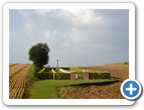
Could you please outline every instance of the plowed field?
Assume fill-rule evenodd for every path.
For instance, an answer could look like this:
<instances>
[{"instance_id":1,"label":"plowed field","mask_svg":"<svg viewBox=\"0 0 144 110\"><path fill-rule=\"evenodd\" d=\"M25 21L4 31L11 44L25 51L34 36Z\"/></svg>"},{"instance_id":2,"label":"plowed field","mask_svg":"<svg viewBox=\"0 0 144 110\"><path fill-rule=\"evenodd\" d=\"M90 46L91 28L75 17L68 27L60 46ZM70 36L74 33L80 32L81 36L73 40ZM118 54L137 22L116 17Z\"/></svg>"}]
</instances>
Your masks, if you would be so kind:
<instances>
[{"instance_id":1,"label":"plowed field","mask_svg":"<svg viewBox=\"0 0 144 110\"><path fill-rule=\"evenodd\" d=\"M31 67L31 64L12 64L14 65L10 64L13 66L9 66L9 98L12 99L21 99L23 95L25 88L26 79L26 75Z\"/></svg>"},{"instance_id":2,"label":"plowed field","mask_svg":"<svg viewBox=\"0 0 144 110\"><path fill-rule=\"evenodd\" d=\"M104 84L90 85L82 89L76 88L74 88L70 90L63 92L64 93L60 96L65 98L68 99L124 99L124 98L121 93L120 91L120 87L123 81L129 78L129 65L104 65L102 66L91 66L83 67L79 67L77 68L84 69L93 70L102 71L106 71L111 73L111 77L112 77L118 80L118 82L110 84Z\"/></svg>"}]
</instances>

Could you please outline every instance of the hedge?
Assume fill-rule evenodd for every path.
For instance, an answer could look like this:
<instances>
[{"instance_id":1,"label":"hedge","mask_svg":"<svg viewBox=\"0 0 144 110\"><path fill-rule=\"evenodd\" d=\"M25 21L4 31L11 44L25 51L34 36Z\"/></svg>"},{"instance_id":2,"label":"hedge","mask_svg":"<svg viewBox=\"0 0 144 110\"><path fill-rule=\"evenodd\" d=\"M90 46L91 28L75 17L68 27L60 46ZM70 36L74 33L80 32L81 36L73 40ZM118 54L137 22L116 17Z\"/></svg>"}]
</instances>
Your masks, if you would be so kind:
<instances>
[{"instance_id":1,"label":"hedge","mask_svg":"<svg viewBox=\"0 0 144 110\"><path fill-rule=\"evenodd\" d=\"M53 73L48 73L44 72L42 73L37 73L38 78L43 79L53 79Z\"/></svg>"},{"instance_id":2,"label":"hedge","mask_svg":"<svg viewBox=\"0 0 144 110\"><path fill-rule=\"evenodd\" d=\"M70 80L71 78L71 74L67 73L56 73L48 72L44 71L47 69L45 68L44 68L37 73L38 78L43 79L47 79L62 80ZM104 72L102 72L90 70L89 73L89 79L106 79L110 78L110 73ZM78 74L78 80L80 77L80 79L84 76L80 76L82 75L80 74L77 73L84 71L81 69L75 69L77 70L76 73L77 74Z\"/></svg>"},{"instance_id":3,"label":"hedge","mask_svg":"<svg viewBox=\"0 0 144 110\"><path fill-rule=\"evenodd\" d=\"M110 78L110 73L89 73L89 79L106 79Z\"/></svg>"},{"instance_id":4,"label":"hedge","mask_svg":"<svg viewBox=\"0 0 144 110\"><path fill-rule=\"evenodd\" d=\"M71 75L68 73L55 73L55 79L58 80L70 80Z\"/></svg>"},{"instance_id":5,"label":"hedge","mask_svg":"<svg viewBox=\"0 0 144 110\"><path fill-rule=\"evenodd\" d=\"M83 73L76 72L77 76L78 74L78 79L82 79L83 81Z\"/></svg>"}]
</instances>

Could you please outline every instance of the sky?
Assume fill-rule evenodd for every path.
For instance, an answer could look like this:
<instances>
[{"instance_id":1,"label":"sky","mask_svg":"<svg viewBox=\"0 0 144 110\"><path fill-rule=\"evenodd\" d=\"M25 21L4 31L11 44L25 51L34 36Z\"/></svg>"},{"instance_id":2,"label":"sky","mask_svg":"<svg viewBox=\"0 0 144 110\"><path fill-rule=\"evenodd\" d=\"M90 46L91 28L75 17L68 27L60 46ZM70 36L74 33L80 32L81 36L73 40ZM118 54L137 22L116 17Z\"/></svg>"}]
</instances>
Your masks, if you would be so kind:
<instances>
[{"instance_id":1,"label":"sky","mask_svg":"<svg viewBox=\"0 0 144 110\"><path fill-rule=\"evenodd\" d=\"M114 63L129 62L129 10L127 9L79 9L47 9L10 9L9 12L9 63L34 63L31 61L29 61L29 55L28 53L30 48L34 45L38 43L47 43L50 49L49 56L49 61L47 65L49 65L52 67L57 67L57 58L59 61L59 66L63 67L72 66L83 66L104 65L110 63Z\"/></svg>"}]
</instances>

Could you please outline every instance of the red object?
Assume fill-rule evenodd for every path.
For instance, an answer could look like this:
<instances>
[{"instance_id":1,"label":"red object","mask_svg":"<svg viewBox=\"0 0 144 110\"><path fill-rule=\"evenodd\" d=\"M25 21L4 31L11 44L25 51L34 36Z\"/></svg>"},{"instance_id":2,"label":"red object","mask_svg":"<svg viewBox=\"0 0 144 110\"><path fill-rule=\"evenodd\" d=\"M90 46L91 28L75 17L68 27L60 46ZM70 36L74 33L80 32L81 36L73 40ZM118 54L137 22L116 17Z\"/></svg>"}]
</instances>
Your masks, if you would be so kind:
<instances>
[{"instance_id":1,"label":"red object","mask_svg":"<svg viewBox=\"0 0 144 110\"><path fill-rule=\"evenodd\" d=\"M71 72L71 80L76 80L76 73L75 72Z\"/></svg>"},{"instance_id":2,"label":"red object","mask_svg":"<svg viewBox=\"0 0 144 110\"><path fill-rule=\"evenodd\" d=\"M89 80L89 72L83 72L83 80Z\"/></svg>"}]
</instances>

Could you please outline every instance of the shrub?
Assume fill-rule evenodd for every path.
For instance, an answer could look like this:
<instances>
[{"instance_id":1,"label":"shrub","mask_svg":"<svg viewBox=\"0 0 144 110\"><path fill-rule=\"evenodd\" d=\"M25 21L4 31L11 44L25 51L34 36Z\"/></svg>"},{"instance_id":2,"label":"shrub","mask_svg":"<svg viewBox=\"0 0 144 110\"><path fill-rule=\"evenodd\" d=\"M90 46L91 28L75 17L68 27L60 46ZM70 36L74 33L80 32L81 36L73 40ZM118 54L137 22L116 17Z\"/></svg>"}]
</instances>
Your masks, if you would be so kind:
<instances>
[{"instance_id":1,"label":"shrub","mask_svg":"<svg viewBox=\"0 0 144 110\"><path fill-rule=\"evenodd\" d=\"M49 72L50 73L46 72L43 72L47 69L45 68L41 69L37 74L38 78L43 79L53 79L53 73Z\"/></svg>"},{"instance_id":2,"label":"shrub","mask_svg":"<svg viewBox=\"0 0 144 110\"><path fill-rule=\"evenodd\" d=\"M129 65L129 62L124 62L125 65Z\"/></svg>"},{"instance_id":3,"label":"shrub","mask_svg":"<svg viewBox=\"0 0 144 110\"><path fill-rule=\"evenodd\" d=\"M55 73L55 79L58 80L70 80L70 74L66 73Z\"/></svg>"},{"instance_id":4,"label":"shrub","mask_svg":"<svg viewBox=\"0 0 144 110\"><path fill-rule=\"evenodd\" d=\"M89 73L89 79L105 79L110 78L110 73Z\"/></svg>"},{"instance_id":5,"label":"shrub","mask_svg":"<svg viewBox=\"0 0 144 110\"><path fill-rule=\"evenodd\" d=\"M78 74L78 79L82 79L83 81L83 73L80 73L76 72L77 76Z\"/></svg>"},{"instance_id":6,"label":"shrub","mask_svg":"<svg viewBox=\"0 0 144 110\"><path fill-rule=\"evenodd\" d=\"M48 73L42 72L44 73L37 73L38 77L38 78L43 79L53 79L53 73Z\"/></svg>"},{"instance_id":7,"label":"shrub","mask_svg":"<svg viewBox=\"0 0 144 110\"><path fill-rule=\"evenodd\" d=\"M55 80L55 74L57 73L53 73L53 80Z\"/></svg>"}]
</instances>

